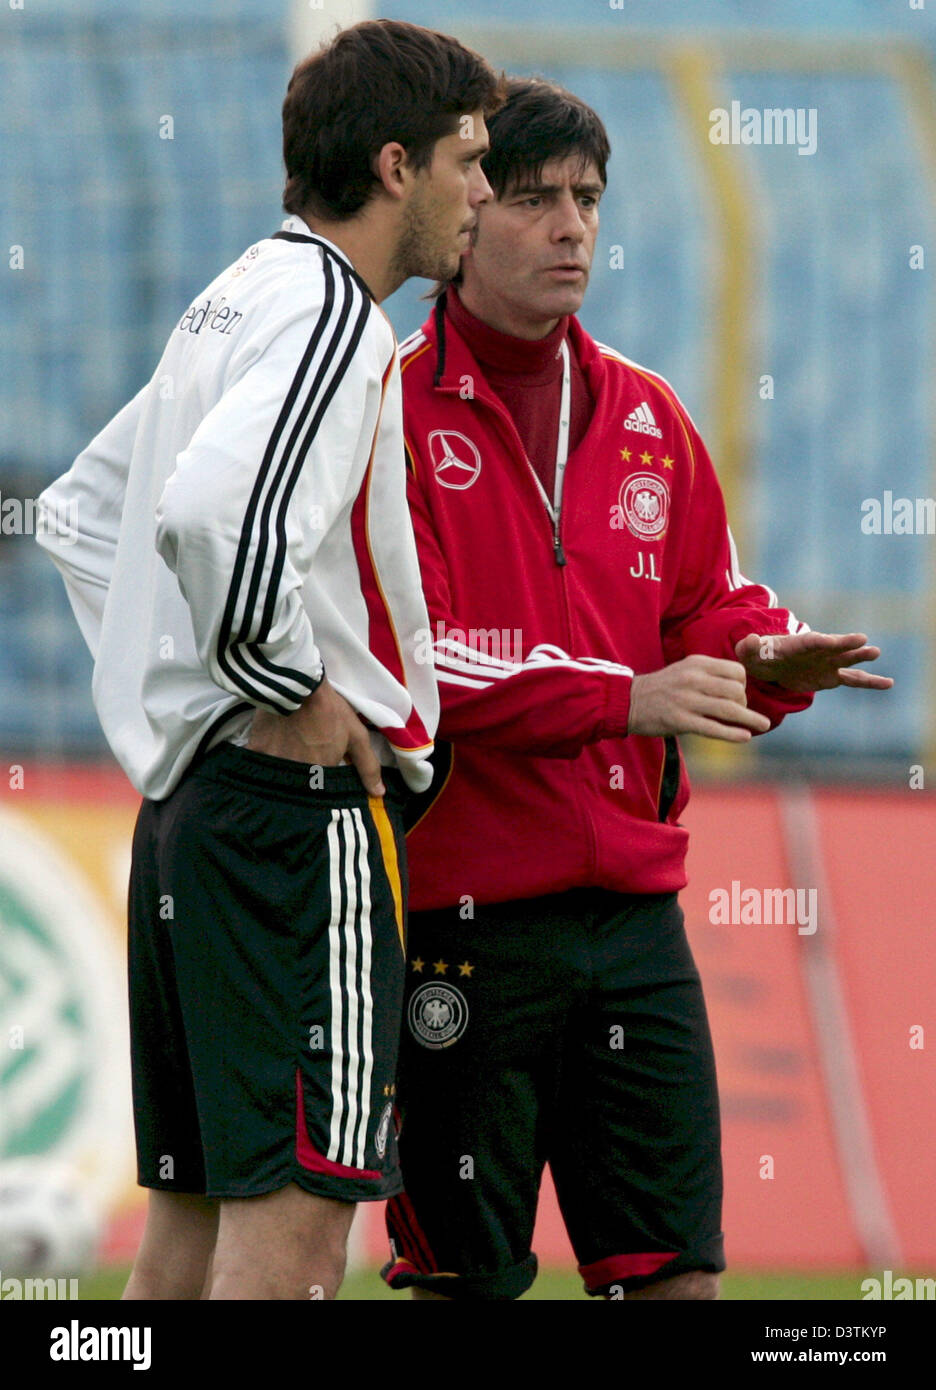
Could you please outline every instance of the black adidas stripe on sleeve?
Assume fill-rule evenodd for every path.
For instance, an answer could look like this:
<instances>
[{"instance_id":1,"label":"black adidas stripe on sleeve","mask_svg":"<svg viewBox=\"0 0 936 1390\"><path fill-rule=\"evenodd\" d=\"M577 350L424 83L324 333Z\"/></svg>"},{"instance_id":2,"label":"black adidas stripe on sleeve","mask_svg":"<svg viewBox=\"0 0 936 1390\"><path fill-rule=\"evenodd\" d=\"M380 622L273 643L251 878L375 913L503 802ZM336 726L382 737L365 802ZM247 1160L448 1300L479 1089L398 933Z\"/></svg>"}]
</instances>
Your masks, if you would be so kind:
<instances>
[{"instance_id":1,"label":"black adidas stripe on sleeve","mask_svg":"<svg viewBox=\"0 0 936 1390\"><path fill-rule=\"evenodd\" d=\"M359 344L372 304L340 261L323 251L324 303L268 441L246 509L217 644L218 665L253 703L274 707L287 714L295 711L306 697L318 687L321 678L271 661L261 648L272 627L286 556L286 522L288 507L306 457L331 402L347 372ZM355 315L348 345L337 363L336 354L351 314ZM319 366L307 386L312 364L324 341ZM269 576L264 584L264 571L271 543L274 547ZM248 558L255 541L255 556L248 576ZM335 267L342 273L336 283ZM304 390L301 406L295 410Z\"/></svg>"}]
</instances>

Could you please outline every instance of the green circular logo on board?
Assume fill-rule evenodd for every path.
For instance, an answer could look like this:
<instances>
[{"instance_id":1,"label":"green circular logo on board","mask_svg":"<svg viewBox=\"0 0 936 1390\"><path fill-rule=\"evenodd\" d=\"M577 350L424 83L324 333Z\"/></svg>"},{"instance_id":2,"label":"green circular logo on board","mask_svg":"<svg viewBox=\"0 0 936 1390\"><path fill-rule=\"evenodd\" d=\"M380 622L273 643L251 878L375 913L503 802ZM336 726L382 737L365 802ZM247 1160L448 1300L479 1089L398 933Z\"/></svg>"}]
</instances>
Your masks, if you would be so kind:
<instances>
[{"instance_id":1,"label":"green circular logo on board","mask_svg":"<svg viewBox=\"0 0 936 1390\"><path fill-rule=\"evenodd\" d=\"M25 819L4 808L0 813L0 1161L39 1154L57 1158L79 1171L90 1193L104 1205L127 1180L130 1149L128 1051L123 970L105 908L81 874L59 849Z\"/></svg>"}]
</instances>

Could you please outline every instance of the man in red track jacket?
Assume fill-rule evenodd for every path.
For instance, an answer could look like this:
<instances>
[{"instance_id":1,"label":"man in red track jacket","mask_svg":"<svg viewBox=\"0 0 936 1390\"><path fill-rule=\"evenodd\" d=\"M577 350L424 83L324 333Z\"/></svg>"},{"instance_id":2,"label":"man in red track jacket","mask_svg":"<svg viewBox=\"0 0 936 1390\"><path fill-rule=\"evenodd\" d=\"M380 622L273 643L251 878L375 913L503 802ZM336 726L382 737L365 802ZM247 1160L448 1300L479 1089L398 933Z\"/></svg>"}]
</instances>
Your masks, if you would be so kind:
<instances>
[{"instance_id":1,"label":"man in red track jacket","mask_svg":"<svg viewBox=\"0 0 936 1390\"><path fill-rule=\"evenodd\" d=\"M425 326L401 348L410 502L431 626L423 651L439 678L442 712L435 778L408 839L411 882L407 1010L398 1091L405 1195L389 1202L390 1283L424 1297L495 1299L519 1297L536 1275L530 1244L542 1166L548 1162L587 1292L608 1297L712 1298L723 1267L718 1107L709 1026L676 895L685 884L686 831L678 822L689 791L675 735L689 731L740 743L810 705L813 690L844 684L883 689L892 682L852 668L879 655L862 637L813 634L766 589L741 575L714 468L692 420L666 381L590 338L575 318L587 284L609 149L596 113L548 82L521 80L489 124L491 147L484 167L497 199L481 210L476 240Z\"/></svg>"}]
</instances>

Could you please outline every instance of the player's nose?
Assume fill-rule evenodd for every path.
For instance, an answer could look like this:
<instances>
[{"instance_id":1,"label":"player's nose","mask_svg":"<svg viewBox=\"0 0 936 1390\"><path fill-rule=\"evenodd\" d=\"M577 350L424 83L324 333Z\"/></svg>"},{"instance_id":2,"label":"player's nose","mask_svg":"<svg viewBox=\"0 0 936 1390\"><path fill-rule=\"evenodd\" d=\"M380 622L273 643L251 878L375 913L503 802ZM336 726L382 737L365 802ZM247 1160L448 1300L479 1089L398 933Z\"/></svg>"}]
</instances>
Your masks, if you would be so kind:
<instances>
[{"instance_id":1,"label":"player's nose","mask_svg":"<svg viewBox=\"0 0 936 1390\"><path fill-rule=\"evenodd\" d=\"M483 203L493 199L493 190L479 162L475 169L475 178L469 200L471 206L476 207Z\"/></svg>"}]
</instances>

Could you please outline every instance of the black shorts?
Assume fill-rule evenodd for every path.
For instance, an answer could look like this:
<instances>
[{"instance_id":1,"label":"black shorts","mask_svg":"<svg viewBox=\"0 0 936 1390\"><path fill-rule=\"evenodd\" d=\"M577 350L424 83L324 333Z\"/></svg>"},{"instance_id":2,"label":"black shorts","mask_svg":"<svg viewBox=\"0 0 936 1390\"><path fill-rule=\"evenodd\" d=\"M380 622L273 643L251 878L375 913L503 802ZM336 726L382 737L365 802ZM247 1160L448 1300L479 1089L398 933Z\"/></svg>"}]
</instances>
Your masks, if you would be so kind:
<instances>
[{"instance_id":1,"label":"black shorts","mask_svg":"<svg viewBox=\"0 0 936 1390\"><path fill-rule=\"evenodd\" d=\"M410 914L405 1019L398 1083L401 1164L406 1191L387 1205L392 1260L382 1273L393 1287L422 1286L455 1298L511 1299L528 1289L538 1267L531 1246L541 1173L549 1162L566 1226L588 1293L611 1295L690 1270L723 1270L719 1113L713 1052L700 983L675 894L633 897L590 887L543 898L476 907L474 920L462 920L460 908Z\"/></svg>"},{"instance_id":2,"label":"black shorts","mask_svg":"<svg viewBox=\"0 0 936 1390\"><path fill-rule=\"evenodd\" d=\"M263 1194L293 1182L312 1193L350 1202L382 1199L401 1190L392 1116L404 969L405 851L401 820L405 790L397 772L384 769L386 798L369 798L354 768L316 768L226 744L211 751L163 802L143 801L134 836L129 908L129 966L132 1075L139 1183L145 1187L231 1198Z\"/></svg>"}]
</instances>

